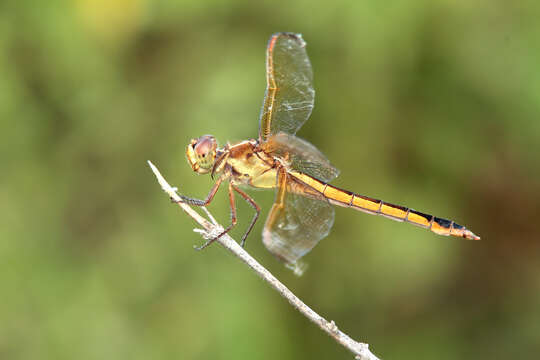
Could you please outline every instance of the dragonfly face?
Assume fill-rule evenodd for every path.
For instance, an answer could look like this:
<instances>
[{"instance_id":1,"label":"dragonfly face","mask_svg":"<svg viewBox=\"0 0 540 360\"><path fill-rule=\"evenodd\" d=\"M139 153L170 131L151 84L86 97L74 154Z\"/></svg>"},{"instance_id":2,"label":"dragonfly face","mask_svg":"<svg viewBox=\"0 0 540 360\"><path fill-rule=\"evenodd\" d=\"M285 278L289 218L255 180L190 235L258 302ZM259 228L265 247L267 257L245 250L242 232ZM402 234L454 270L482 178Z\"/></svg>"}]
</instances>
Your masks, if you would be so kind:
<instances>
[{"instance_id":1,"label":"dragonfly face","mask_svg":"<svg viewBox=\"0 0 540 360\"><path fill-rule=\"evenodd\" d=\"M204 135L196 139L192 139L186 150L186 154L188 162L194 171L200 174L204 174L208 173L212 170L216 157L217 142L213 136L209 135Z\"/></svg>"},{"instance_id":2,"label":"dragonfly face","mask_svg":"<svg viewBox=\"0 0 540 360\"><path fill-rule=\"evenodd\" d=\"M267 86L260 115L258 139L244 141L218 149L214 136L205 135L191 141L186 152L188 162L196 173L217 175L216 182L205 200L194 199L180 195L183 201L192 205L205 206L210 203L222 182L228 181L229 196L231 211L231 225L215 238L208 241L203 248L230 230L237 223L234 191L250 204L256 212L242 239L242 245L259 216L260 208L250 196L236 186L241 185L264 189L276 189L275 202L270 211L263 230L263 242L270 252L289 266L295 267L299 259L306 254L322 239L327 236L334 222L334 205L350 208L371 214L384 216L397 221L406 222L428 229L437 234L455 236L476 240L481 239L464 227L454 222L335 187L329 184L340 173L315 146L294 135L310 116L314 103L314 94L311 65L305 49L306 44L300 34L279 33L272 35L267 45L266 68Z\"/></svg>"}]
</instances>

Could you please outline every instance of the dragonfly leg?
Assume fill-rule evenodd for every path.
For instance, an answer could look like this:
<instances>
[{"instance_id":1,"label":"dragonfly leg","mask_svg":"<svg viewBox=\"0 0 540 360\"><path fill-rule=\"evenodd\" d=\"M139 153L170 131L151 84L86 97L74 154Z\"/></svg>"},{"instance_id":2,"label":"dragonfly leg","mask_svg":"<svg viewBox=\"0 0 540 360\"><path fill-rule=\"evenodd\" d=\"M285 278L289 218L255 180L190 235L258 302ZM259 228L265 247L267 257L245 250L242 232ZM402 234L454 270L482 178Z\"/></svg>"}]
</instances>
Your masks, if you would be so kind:
<instances>
[{"instance_id":1,"label":"dragonfly leg","mask_svg":"<svg viewBox=\"0 0 540 360\"><path fill-rule=\"evenodd\" d=\"M242 237L240 246L244 247L247 238L259 217L261 209L255 201L246 193L237 187L233 185L233 189L241 195L246 201L255 211L255 213L246 231Z\"/></svg>"},{"instance_id":2,"label":"dragonfly leg","mask_svg":"<svg viewBox=\"0 0 540 360\"><path fill-rule=\"evenodd\" d=\"M205 200L200 199L192 198L179 194L179 197L182 199L179 201L174 201L173 199L173 202L178 203L180 202L195 206L206 206L211 203L221 184L224 179L224 177L219 177L216 182L209 192Z\"/></svg>"},{"instance_id":3,"label":"dragonfly leg","mask_svg":"<svg viewBox=\"0 0 540 360\"><path fill-rule=\"evenodd\" d=\"M227 233L236 225L237 221L236 209L234 195L233 190L233 186L230 182L229 185L229 197L231 213L231 224L219 234L216 236L207 240L204 244L199 247L194 248L199 251L202 250Z\"/></svg>"}]
</instances>

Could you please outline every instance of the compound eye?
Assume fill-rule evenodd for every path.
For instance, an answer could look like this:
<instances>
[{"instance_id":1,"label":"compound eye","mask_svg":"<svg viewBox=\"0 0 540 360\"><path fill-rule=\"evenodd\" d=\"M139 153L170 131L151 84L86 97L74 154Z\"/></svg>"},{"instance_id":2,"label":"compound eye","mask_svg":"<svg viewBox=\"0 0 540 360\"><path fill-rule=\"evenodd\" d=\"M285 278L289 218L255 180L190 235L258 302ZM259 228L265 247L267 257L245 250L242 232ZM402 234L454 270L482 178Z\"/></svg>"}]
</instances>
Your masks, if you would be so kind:
<instances>
[{"instance_id":1,"label":"compound eye","mask_svg":"<svg viewBox=\"0 0 540 360\"><path fill-rule=\"evenodd\" d=\"M216 149L217 145L216 141L214 137L209 135L205 135L200 137L194 147L194 151L197 156L204 158L209 154L213 153Z\"/></svg>"}]
</instances>

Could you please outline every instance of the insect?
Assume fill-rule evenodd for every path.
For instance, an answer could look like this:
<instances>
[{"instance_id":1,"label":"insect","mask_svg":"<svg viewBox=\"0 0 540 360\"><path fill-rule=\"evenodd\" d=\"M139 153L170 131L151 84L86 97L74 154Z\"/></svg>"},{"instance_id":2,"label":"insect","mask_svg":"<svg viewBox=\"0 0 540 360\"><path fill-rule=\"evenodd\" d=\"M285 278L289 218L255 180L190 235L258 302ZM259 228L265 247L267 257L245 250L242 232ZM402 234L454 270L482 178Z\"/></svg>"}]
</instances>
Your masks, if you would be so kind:
<instances>
[{"instance_id":1,"label":"insect","mask_svg":"<svg viewBox=\"0 0 540 360\"><path fill-rule=\"evenodd\" d=\"M239 194L256 212L241 240L242 247L259 216L261 208L240 186L265 189L275 189L275 201L266 220L262 235L263 243L270 252L288 265L294 267L299 259L307 253L322 239L327 236L334 222L334 205L350 208L371 214L384 216L394 220L407 222L430 230L441 235L450 235L476 240L481 239L464 227L452 221L430 215L402 206L392 204L332 186L328 183L340 173L316 147L294 135L311 115L314 104L314 94L311 65L305 49L306 44L299 33L276 33L269 39L266 56L266 74L267 86L261 111L258 138L244 141L218 148L216 140L212 135L205 135L191 141L186 150L187 160L197 174L209 174L217 180L204 201L180 195L183 202L193 205L204 206L209 205L222 183L227 182L231 214L231 223L223 232L200 247L202 249L233 228L237 223L235 193Z\"/></svg>"}]
</instances>

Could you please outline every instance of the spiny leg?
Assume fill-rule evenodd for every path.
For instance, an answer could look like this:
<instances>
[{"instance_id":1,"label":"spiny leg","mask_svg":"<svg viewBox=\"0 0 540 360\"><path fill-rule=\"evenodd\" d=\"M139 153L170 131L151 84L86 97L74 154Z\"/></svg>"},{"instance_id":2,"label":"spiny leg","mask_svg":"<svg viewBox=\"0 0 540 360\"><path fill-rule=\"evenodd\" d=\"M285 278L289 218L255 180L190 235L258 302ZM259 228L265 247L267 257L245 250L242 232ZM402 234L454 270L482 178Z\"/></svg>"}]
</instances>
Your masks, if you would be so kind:
<instances>
[{"instance_id":1,"label":"spiny leg","mask_svg":"<svg viewBox=\"0 0 540 360\"><path fill-rule=\"evenodd\" d=\"M206 206L211 203L221 184L225 177L219 177L216 182L209 192L205 200L187 197L183 195L179 194L181 201L172 201L176 203L182 202L190 205L197 206Z\"/></svg>"},{"instance_id":2,"label":"spiny leg","mask_svg":"<svg viewBox=\"0 0 540 360\"><path fill-rule=\"evenodd\" d=\"M229 189L228 189L230 205L231 215L231 224L219 234L216 236L212 238L207 240L202 246L198 247L196 247L196 250L202 250L224 235L228 232L236 225L237 221L235 201L234 196L233 190L233 186L230 182L229 185Z\"/></svg>"},{"instance_id":3,"label":"spiny leg","mask_svg":"<svg viewBox=\"0 0 540 360\"><path fill-rule=\"evenodd\" d=\"M244 247L247 237L251 231L259 217L261 208L258 205L250 196L237 187L233 185L232 188L241 195L256 212L251 221L246 231L242 237L240 246Z\"/></svg>"},{"instance_id":4,"label":"spiny leg","mask_svg":"<svg viewBox=\"0 0 540 360\"><path fill-rule=\"evenodd\" d=\"M282 166L277 169L276 183L277 187L275 199L266 220L263 230L263 242L269 251L280 260L286 263L291 262L281 252L281 248L277 246L273 238L273 233L275 224L279 217L283 216L283 212L285 208L285 199L287 184L287 172Z\"/></svg>"},{"instance_id":5,"label":"spiny leg","mask_svg":"<svg viewBox=\"0 0 540 360\"><path fill-rule=\"evenodd\" d=\"M277 171L276 182L277 186L277 190L275 199L269 214L265 225L265 229L263 230L263 234L272 227L275 221L278 214L283 210L284 206L285 196L286 190L287 172L283 167L279 167Z\"/></svg>"}]
</instances>

